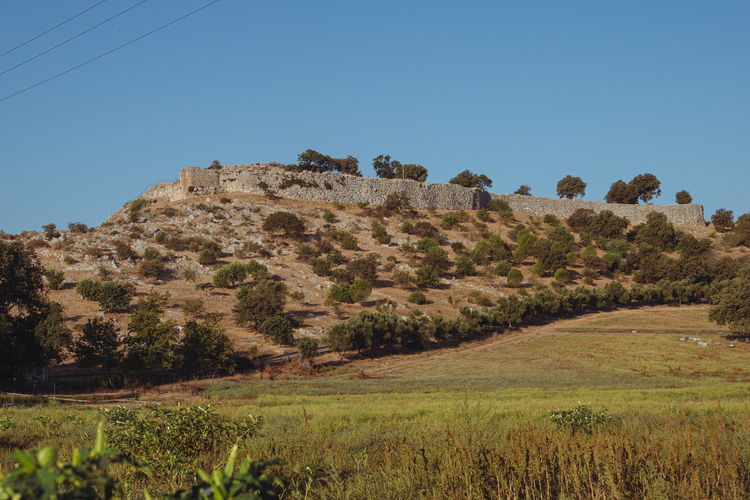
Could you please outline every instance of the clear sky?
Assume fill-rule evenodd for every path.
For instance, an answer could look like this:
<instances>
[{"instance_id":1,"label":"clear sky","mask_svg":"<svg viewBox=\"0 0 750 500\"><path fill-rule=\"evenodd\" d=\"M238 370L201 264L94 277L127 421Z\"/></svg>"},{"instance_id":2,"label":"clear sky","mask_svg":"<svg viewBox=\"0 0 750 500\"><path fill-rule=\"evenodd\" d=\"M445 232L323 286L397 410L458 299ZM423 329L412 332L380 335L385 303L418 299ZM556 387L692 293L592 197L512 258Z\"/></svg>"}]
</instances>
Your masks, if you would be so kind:
<instances>
[{"instance_id":1,"label":"clear sky","mask_svg":"<svg viewBox=\"0 0 750 500\"><path fill-rule=\"evenodd\" d=\"M554 197L557 181L569 173L588 182L585 199L602 200L612 182L648 172L662 180L662 195L656 203L674 203L675 192L686 188L709 217L718 207L733 210L737 216L750 210L750 3L746 0L700 1L376 1L220 0L196 14L61 77L0 102L0 228L9 233L38 229L51 222L64 229L70 221L98 225L111 213L155 183L176 180L180 168L220 163L292 162L308 147L334 157L356 156L365 175L373 175L371 160L381 153L429 168L428 181L445 182L464 169L488 175L494 182L491 191L506 194L527 183L533 195ZM107 0L69 22L0 58L1 73L135 5L130 11L24 65L0 75L0 99L56 75L145 34L211 2L205 0L135 0ZM6 52L101 1L97 0L0 1L0 53Z\"/></svg>"}]
</instances>

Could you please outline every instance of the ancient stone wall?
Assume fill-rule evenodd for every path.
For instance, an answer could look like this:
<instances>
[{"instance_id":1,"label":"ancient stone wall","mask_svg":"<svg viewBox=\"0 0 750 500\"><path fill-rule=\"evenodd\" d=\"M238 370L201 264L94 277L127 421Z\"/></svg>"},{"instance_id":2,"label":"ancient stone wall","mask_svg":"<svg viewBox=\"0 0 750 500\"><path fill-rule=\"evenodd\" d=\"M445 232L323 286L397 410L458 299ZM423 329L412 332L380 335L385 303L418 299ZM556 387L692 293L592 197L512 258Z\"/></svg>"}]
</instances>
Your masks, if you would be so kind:
<instances>
[{"instance_id":1,"label":"ancient stone wall","mask_svg":"<svg viewBox=\"0 0 750 500\"><path fill-rule=\"evenodd\" d=\"M677 225L705 225L702 205L619 205L593 201L541 198L532 196L493 194L477 189L468 189L454 184L432 183L421 183L409 180L365 178L336 173L289 172L279 167L263 164L226 166L219 170L213 170L189 167L180 171L180 182L161 184L150 189L143 196L147 198L167 197L172 200L188 198L192 196L222 192L264 194L265 190L270 190L285 198L346 203L368 202L373 205L383 204L388 194L404 192L414 208L421 209L432 207L445 210L467 209L472 210L486 207L491 199L498 198L506 200L516 213L540 216L552 214L565 219L577 208L587 208L595 211L610 210L619 216L627 217L631 223L645 222L647 214L654 211L666 214L670 221Z\"/></svg>"}]
</instances>

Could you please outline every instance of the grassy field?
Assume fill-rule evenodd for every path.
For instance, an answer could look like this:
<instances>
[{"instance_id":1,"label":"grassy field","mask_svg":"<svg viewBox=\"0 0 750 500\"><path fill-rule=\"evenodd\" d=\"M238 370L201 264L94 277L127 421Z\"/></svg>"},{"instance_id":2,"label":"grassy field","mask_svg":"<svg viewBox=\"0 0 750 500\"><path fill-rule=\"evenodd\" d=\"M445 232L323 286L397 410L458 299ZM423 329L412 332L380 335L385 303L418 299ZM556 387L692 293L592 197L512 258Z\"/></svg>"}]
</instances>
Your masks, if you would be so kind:
<instances>
[{"instance_id":1,"label":"grassy field","mask_svg":"<svg viewBox=\"0 0 750 500\"><path fill-rule=\"evenodd\" d=\"M524 328L462 345L413 354L356 359L303 376L290 369L184 384L182 390L200 394L201 401L221 402L218 413L235 421L256 414L264 416L263 430L244 444L242 453L258 459L281 457L293 466L281 470L293 480L285 498L747 498L750 494L750 413L747 403L750 386L750 344L740 343L730 350L728 332L706 322L707 307L625 309ZM70 448L88 444L102 413L94 408L5 408L0 416L2 452L49 443L60 445L63 457L70 456ZM573 433L550 422L549 411L576 407L579 402L604 411L613 418L591 433ZM721 342L721 346L699 347L694 342L679 342L680 335L695 335ZM148 486L151 490L169 487L168 481Z\"/></svg>"}]
</instances>

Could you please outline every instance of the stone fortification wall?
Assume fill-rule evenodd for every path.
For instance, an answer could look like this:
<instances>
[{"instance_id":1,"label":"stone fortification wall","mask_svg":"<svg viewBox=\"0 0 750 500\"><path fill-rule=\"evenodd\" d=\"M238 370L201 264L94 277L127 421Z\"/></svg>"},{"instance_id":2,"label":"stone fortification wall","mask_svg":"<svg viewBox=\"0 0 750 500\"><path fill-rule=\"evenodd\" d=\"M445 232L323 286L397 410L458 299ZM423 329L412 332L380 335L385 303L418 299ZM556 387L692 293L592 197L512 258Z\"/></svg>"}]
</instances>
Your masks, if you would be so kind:
<instances>
[{"instance_id":1,"label":"stone fortification wall","mask_svg":"<svg viewBox=\"0 0 750 500\"><path fill-rule=\"evenodd\" d=\"M432 183L422 183L408 180L364 178L336 173L289 172L279 167L263 164L226 166L219 170L214 170L191 167L181 170L179 182L158 185L148 190L143 196L147 198L167 197L172 200L220 192L264 194L264 189L275 191L277 195L287 198L330 202L353 203L364 201L374 205L382 204L389 194L404 192L408 197L412 206L418 209L433 207L444 210L466 209L473 210L486 207L492 198L505 199L516 213L540 216L552 214L565 219L577 208L588 208L598 212L611 209L616 215L627 217L631 223L645 222L647 213L655 211L666 214L671 222L678 225L705 225L702 205L622 205L591 201L542 198L531 196L494 194L477 189L468 189L454 184Z\"/></svg>"},{"instance_id":2,"label":"stone fortification wall","mask_svg":"<svg viewBox=\"0 0 750 500\"><path fill-rule=\"evenodd\" d=\"M595 201L542 198L538 197L508 194L498 194L490 193L490 197L502 199L508 202L514 212L524 214L542 216L546 214L553 214L560 218L568 218L577 208L590 209L597 213L606 210L612 211L615 215L626 218L632 223L639 223L646 222L647 213L658 212L666 214L669 221L676 225L699 226L706 226L702 205L693 204L687 205L637 205L611 204Z\"/></svg>"}]
</instances>

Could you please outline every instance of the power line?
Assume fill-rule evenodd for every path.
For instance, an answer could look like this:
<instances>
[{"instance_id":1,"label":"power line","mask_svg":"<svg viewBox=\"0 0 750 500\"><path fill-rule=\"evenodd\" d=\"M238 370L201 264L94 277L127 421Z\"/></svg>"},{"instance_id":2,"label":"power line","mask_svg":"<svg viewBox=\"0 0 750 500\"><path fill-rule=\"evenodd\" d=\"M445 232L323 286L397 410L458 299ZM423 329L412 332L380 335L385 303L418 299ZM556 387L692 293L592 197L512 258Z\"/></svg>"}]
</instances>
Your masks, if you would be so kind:
<instances>
[{"instance_id":1,"label":"power line","mask_svg":"<svg viewBox=\"0 0 750 500\"><path fill-rule=\"evenodd\" d=\"M33 41L48 33L72 20L106 1L107 0L101 0L101 1L70 18L42 33L32 38L8 51L0 55L2 57Z\"/></svg>"},{"instance_id":2,"label":"power line","mask_svg":"<svg viewBox=\"0 0 750 500\"><path fill-rule=\"evenodd\" d=\"M0 76L5 74L59 47L83 35L131 10L136 7L146 2L148 0L143 0L137 4L94 26L76 35L45 51L10 68L2 72L0 72Z\"/></svg>"},{"instance_id":3,"label":"power line","mask_svg":"<svg viewBox=\"0 0 750 500\"><path fill-rule=\"evenodd\" d=\"M76 66L56 75L1 99L0 102L4 101L34 88L57 78L75 70L101 58L129 45L163 29L192 15L218 2L220 0L215 0L183 16L160 27L128 42L100 55Z\"/></svg>"}]
</instances>

